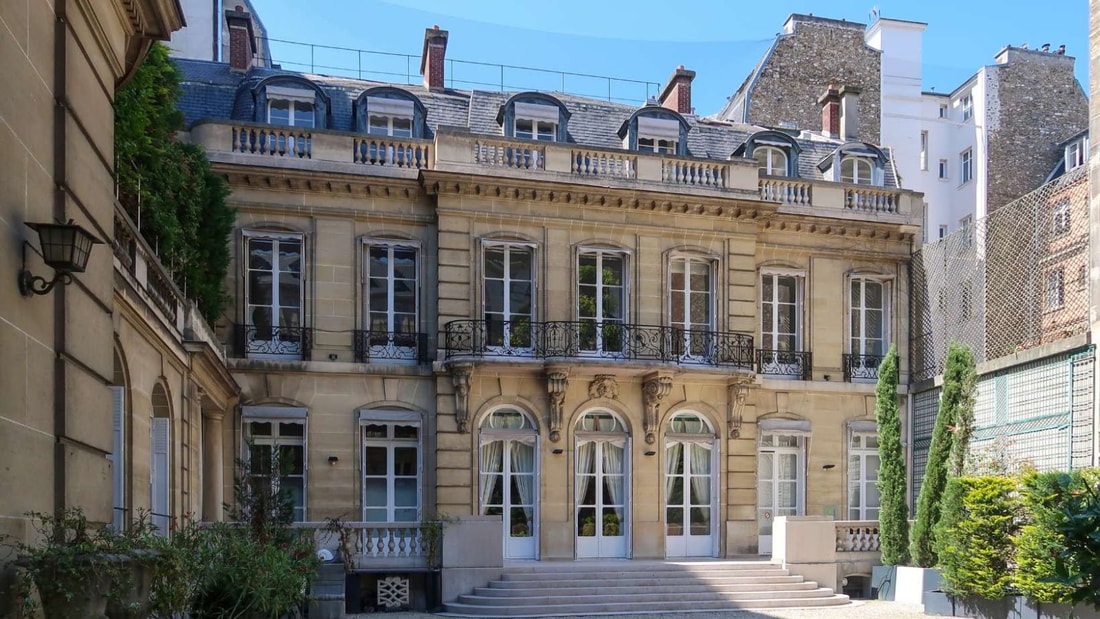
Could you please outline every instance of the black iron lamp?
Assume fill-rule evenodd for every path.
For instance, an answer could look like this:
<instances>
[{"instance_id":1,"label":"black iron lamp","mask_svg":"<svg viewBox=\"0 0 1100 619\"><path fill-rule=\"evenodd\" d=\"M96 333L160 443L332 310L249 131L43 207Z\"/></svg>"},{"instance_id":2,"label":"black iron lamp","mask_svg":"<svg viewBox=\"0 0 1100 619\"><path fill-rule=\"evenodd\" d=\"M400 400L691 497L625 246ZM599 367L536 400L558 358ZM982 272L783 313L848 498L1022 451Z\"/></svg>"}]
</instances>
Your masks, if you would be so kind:
<instances>
[{"instance_id":1,"label":"black iron lamp","mask_svg":"<svg viewBox=\"0 0 1100 619\"><path fill-rule=\"evenodd\" d=\"M33 275L26 267L26 242L24 242L23 267L19 273L18 281L21 294L27 296L48 294L59 280L64 286L72 282L72 273L80 273L85 271L92 246L104 243L71 219L66 223L25 223L38 233L44 262L56 272L53 279L47 281L44 277Z\"/></svg>"}]
</instances>

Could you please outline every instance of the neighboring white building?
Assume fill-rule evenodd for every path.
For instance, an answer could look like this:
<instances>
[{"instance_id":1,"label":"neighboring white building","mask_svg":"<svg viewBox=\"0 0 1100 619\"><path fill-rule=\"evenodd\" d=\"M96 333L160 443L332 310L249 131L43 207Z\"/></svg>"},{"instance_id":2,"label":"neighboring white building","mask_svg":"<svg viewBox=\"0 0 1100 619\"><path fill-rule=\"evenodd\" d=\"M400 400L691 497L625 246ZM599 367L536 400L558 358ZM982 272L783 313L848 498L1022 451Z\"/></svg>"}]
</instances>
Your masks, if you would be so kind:
<instances>
[{"instance_id":1,"label":"neighboring white building","mask_svg":"<svg viewBox=\"0 0 1100 619\"><path fill-rule=\"evenodd\" d=\"M238 6L251 17L252 33L255 39L256 58L252 61L255 66L269 67L271 55L266 30L258 14L254 9L250 0L179 0L186 22L185 27L173 33L168 44L173 57L220 62L229 62L229 35L225 12L235 11Z\"/></svg>"}]
</instances>

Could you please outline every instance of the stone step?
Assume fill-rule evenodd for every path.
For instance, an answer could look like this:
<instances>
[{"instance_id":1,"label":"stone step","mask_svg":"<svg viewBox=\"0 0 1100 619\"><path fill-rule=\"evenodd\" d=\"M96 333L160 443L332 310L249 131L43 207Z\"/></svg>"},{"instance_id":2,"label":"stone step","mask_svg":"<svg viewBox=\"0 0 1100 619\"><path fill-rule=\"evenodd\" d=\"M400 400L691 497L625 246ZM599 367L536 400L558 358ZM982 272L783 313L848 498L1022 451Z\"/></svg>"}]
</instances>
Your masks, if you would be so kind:
<instances>
[{"instance_id":1,"label":"stone step","mask_svg":"<svg viewBox=\"0 0 1100 619\"><path fill-rule=\"evenodd\" d=\"M491 606L451 602L445 605L447 612L461 615L495 617L544 617L552 615L591 615L596 614L692 611L757 610L779 608L808 608L844 605L850 603L847 595L837 595L829 593L826 597L796 597L780 599L769 597L754 599L698 601L691 602L689 607L681 600L673 600L650 602L631 602L576 604L569 600L562 600L558 603L542 603L535 605L513 605Z\"/></svg>"},{"instance_id":2,"label":"stone step","mask_svg":"<svg viewBox=\"0 0 1100 619\"><path fill-rule=\"evenodd\" d=\"M510 573L535 573L574 572L578 571L591 572L613 571L618 572L669 572L673 571L680 572L755 570L781 569L780 565L763 560L735 561L710 560L706 561L644 561L622 560L577 560L575 561L550 561L507 564L507 568Z\"/></svg>"},{"instance_id":3,"label":"stone step","mask_svg":"<svg viewBox=\"0 0 1100 619\"><path fill-rule=\"evenodd\" d=\"M661 602L667 601L671 598L694 606L694 602L707 602L724 600L733 601L768 599L774 600L798 598L824 598L833 596L832 590L825 588L817 588L809 590L793 590L730 592L683 592L675 594L646 592L616 593L609 593L594 591L584 595L569 596L567 602L572 605ZM476 594L459 596L458 603L482 606L551 606L561 602L564 597L554 592L534 596L512 597L481 596Z\"/></svg>"},{"instance_id":4,"label":"stone step","mask_svg":"<svg viewBox=\"0 0 1100 619\"><path fill-rule=\"evenodd\" d=\"M796 581L794 576L790 582L737 584L723 583L656 585L644 587L645 591L651 593L672 594L706 592L798 591L817 589L817 583L810 581ZM516 583L503 583L494 580L488 587L477 587L473 593L484 597L531 596L544 594L549 587L523 587ZM553 594L560 596L586 595L596 591L607 594L629 593L637 591L638 587L624 586L610 583L572 587L552 587Z\"/></svg>"},{"instance_id":5,"label":"stone step","mask_svg":"<svg viewBox=\"0 0 1100 619\"><path fill-rule=\"evenodd\" d=\"M535 587L539 586L551 588L563 587L596 586L603 584L613 584L619 586L648 587L672 583L741 584L771 584L803 581L800 576L781 574L756 576L699 575L689 578L671 578L658 575L650 575L627 577L613 577L605 578L597 576L585 575L538 578L516 578L506 575L499 582L508 585L522 587Z\"/></svg>"}]
</instances>

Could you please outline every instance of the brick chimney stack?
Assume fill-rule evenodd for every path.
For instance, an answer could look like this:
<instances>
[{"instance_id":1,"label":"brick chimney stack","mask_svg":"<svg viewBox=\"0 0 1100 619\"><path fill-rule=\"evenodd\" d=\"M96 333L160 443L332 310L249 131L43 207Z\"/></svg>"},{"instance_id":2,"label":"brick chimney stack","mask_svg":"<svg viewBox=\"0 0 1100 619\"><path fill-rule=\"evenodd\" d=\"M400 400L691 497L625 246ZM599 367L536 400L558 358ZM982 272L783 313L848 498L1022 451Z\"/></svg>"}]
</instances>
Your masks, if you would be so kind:
<instances>
[{"instance_id":1,"label":"brick chimney stack","mask_svg":"<svg viewBox=\"0 0 1100 619\"><path fill-rule=\"evenodd\" d=\"M860 88L851 86L844 86L839 90L840 102L840 135L846 140L857 140L859 137L859 130L858 115Z\"/></svg>"},{"instance_id":2,"label":"brick chimney stack","mask_svg":"<svg viewBox=\"0 0 1100 619\"><path fill-rule=\"evenodd\" d=\"M685 69L681 64L673 73L660 93L659 102L661 106L675 111L681 114L689 114L693 113L691 101L691 83L696 75L695 71Z\"/></svg>"},{"instance_id":3,"label":"brick chimney stack","mask_svg":"<svg viewBox=\"0 0 1100 619\"><path fill-rule=\"evenodd\" d=\"M251 67L256 49L256 43L250 14L240 5L236 5L234 9L225 11L225 17L229 31L230 45L230 68L235 71L245 72Z\"/></svg>"},{"instance_id":4,"label":"brick chimney stack","mask_svg":"<svg viewBox=\"0 0 1100 619\"><path fill-rule=\"evenodd\" d=\"M840 92L834 85L830 84L824 94L819 97L818 102L822 111L822 132L826 135L834 138L839 137L840 133L841 115L841 103Z\"/></svg>"},{"instance_id":5,"label":"brick chimney stack","mask_svg":"<svg viewBox=\"0 0 1100 619\"><path fill-rule=\"evenodd\" d=\"M448 35L448 31L440 29L438 25L434 25L432 28L426 29L423 46L420 72L423 76L425 88L433 89L444 89L444 67Z\"/></svg>"}]
</instances>

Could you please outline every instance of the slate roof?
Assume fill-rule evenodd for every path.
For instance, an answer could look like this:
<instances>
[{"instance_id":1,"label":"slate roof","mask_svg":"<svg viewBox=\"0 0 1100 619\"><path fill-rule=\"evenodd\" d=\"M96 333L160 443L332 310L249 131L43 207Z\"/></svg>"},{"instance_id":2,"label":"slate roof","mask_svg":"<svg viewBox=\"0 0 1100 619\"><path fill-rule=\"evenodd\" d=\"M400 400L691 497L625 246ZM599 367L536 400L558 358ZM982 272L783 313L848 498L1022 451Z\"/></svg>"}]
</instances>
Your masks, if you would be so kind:
<instances>
[{"instance_id":1,"label":"slate roof","mask_svg":"<svg viewBox=\"0 0 1100 619\"><path fill-rule=\"evenodd\" d=\"M388 86L406 91L419 99L427 111L427 137L431 138L440 126L464 128L473 133L500 136L501 128L496 119L501 106L515 93L477 90L432 90L419 86L308 74L278 69L254 67L245 73L232 72L226 64L206 61L174 59L183 76L180 105L187 127L203 119L233 120L254 120L252 90L260 81L273 76L303 78L318 86L330 100L329 130L354 131L352 109L357 98L366 90L380 86ZM546 93L558 99L571 114L567 129L567 140L578 145L621 150L622 141L618 134L620 127L639 108L629 105L561 93ZM687 145L688 154L694 157L725 160L753 134L765 128L687 114L685 119L689 126ZM836 140L795 138L801 148L798 173L801 178L822 179L822 173L817 164L842 144ZM888 187L897 187L893 166L887 165L885 182Z\"/></svg>"}]
</instances>

